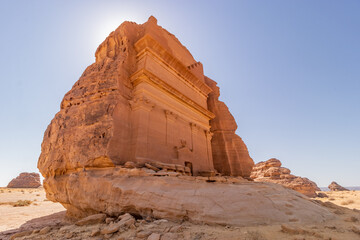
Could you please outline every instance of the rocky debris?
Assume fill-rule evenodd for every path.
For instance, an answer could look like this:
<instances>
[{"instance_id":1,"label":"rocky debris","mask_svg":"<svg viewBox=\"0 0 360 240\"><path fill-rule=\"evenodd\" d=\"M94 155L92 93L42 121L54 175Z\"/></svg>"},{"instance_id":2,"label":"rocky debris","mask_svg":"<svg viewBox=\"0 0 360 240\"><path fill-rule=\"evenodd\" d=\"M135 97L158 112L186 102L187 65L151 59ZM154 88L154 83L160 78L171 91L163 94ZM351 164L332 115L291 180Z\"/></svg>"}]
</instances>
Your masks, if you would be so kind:
<instances>
[{"instance_id":1,"label":"rocky debris","mask_svg":"<svg viewBox=\"0 0 360 240\"><path fill-rule=\"evenodd\" d=\"M11 180L7 186L9 188L37 188L41 186L40 175L37 173L32 173L22 172L24 173L20 173L20 175L15 178Z\"/></svg>"},{"instance_id":2,"label":"rocky debris","mask_svg":"<svg viewBox=\"0 0 360 240\"><path fill-rule=\"evenodd\" d=\"M100 214L102 213L98 214L91 215L80 220L75 223L76 225L81 226L86 225L90 225L104 222L104 221L106 218L106 214Z\"/></svg>"},{"instance_id":3,"label":"rocky debris","mask_svg":"<svg viewBox=\"0 0 360 240\"><path fill-rule=\"evenodd\" d=\"M53 190L47 194L50 199L56 199L65 206L70 206L67 212L68 216L79 217L96 212L101 212L110 216L115 216L122 212L127 212L145 219L166 219L176 221L187 219L193 222L213 224L221 224L242 226L256 224L271 224L287 222L294 217L287 214L289 209L285 205L292 202L291 211L300 222L313 222L324 221L333 217L326 209L308 200L302 195L276 184L252 182L244 180L229 182L208 182L208 177L180 176L176 177L166 176L160 177L152 176L141 170L121 168L115 169L111 168L105 169L89 169L85 171L72 172L70 176L60 176L46 179L44 183L45 188ZM110 224L111 228L107 232L116 231L120 226L116 225L124 222L127 226L133 224L132 219L121 215L121 221L115 225ZM106 205L102 200L106 198Z\"/></svg>"},{"instance_id":4,"label":"rocky debris","mask_svg":"<svg viewBox=\"0 0 360 240\"><path fill-rule=\"evenodd\" d=\"M79 226L70 222L64 222L60 225L43 226L33 229L23 229L6 236L0 233L0 239L6 240L10 239L19 240L37 240L52 239L56 240L71 239L107 239L124 240L128 239L139 240L167 240L182 239L186 240L205 239L221 239L225 240L238 239L328 239L336 237L336 239L357 239L360 233L357 221L343 221L338 218L334 221L330 221L329 224L323 222L307 224L301 221L296 223L291 222L279 224L275 226L265 226L256 224L253 226L241 227L237 227L226 225L195 223L187 220L177 221L150 218L147 220L136 214L132 215L128 213L119 213L116 215L106 215L106 219L111 217L115 221L108 223L104 222L93 224ZM350 209L343 208L345 213L342 219L346 219L352 216L359 216ZM130 220L134 223L124 225L118 224L122 221L127 221ZM289 202L286 207L288 207L287 214L290 214ZM122 225L116 229L115 225ZM111 231L103 231L111 228ZM292 203L297 201L295 198Z\"/></svg>"},{"instance_id":5,"label":"rocky debris","mask_svg":"<svg viewBox=\"0 0 360 240\"><path fill-rule=\"evenodd\" d=\"M284 186L299 192L309 197L316 197L317 195L316 191L320 191L317 185L312 181L307 178L300 177L292 175L290 170L281 166L282 164L280 160L273 158L264 162L260 162L255 165L252 170L250 178L257 182L270 182L280 184Z\"/></svg>"},{"instance_id":6,"label":"rocky debris","mask_svg":"<svg viewBox=\"0 0 360 240\"><path fill-rule=\"evenodd\" d=\"M349 190L343 187L334 181L327 187L331 190L329 191L349 191Z\"/></svg>"},{"instance_id":7,"label":"rocky debris","mask_svg":"<svg viewBox=\"0 0 360 240\"><path fill-rule=\"evenodd\" d=\"M151 233L147 239L148 240L160 240L161 235L158 233Z\"/></svg>"}]
</instances>

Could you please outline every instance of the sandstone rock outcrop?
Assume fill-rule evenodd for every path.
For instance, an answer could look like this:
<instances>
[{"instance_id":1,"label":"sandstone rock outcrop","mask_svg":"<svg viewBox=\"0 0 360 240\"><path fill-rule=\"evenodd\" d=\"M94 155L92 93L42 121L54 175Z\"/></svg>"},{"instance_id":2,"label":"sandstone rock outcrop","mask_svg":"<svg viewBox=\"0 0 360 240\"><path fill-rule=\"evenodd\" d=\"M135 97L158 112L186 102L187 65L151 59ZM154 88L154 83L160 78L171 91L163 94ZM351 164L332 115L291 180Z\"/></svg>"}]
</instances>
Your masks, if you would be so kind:
<instances>
[{"instance_id":1,"label":"sandstone rock outcrop","mask_svg":"<svg viewBox=\"0 0 360 240\"><path fill-rule=\"evenodd\" d=\"M157 20L152 16L145 24L125 22L107 37L95 53L96 61L86 69L81 77L63 99L60 110L53 119L45 132L38 167L45 178L64 174L75 169L86 167L102 168L122 165L129 161L142 165L153 162L160 162L185 166L191 169L191 174L198 175L220 172L221 174L248 177L253 164L245 144L235 133L237 127L234 119L223 102L218 101L219 90L215 82L204 76L202 64L194 59L188 50L180 43L176 37L157 25Z\"/></svg>"},{"instance_id":2,"label":"sandstone rock outcrop","mask_svg":"<svg viewBox=\"0 0 360 240\"><path fill-rule=\"evenodd\" d=\"M320 191L317 185L312 181L307 178L300 177L292 175L290 170L287 168L281 167L282 163L277 159L273 158L264 162L260 162L256 164L253 168L250 178L258 182L268 182L277 183L294 190L299 192L309 197L317 197L316 191Z\"/></svg>"},{"instance_id":3,"label":"sandstone rock outcrop","mask_svg":"<svg viewBox=\"0 0 360 240\"><path fill-rule=\"evenodd\" d=\"M169 176L159 177L145 169L128 169L120 167L113 168L90 169L75 171L69 176L65 175L48 178L44 186L50 199L55 199L63 204L74 217L80 217L100 212L112 216L118 216L125 212L147 219L189 220L190 222L243 226L289 222L291 218L295 221L305 223L326 221L335 217L328 210L309 200L301 194L277 184L253 182L245 180L230 183L232 179L227 182L208 182L206 177L181 176L175 177Z\"/></svg>"},{"instance_id":4,"label":"sandstone rock outcrop","mask_svg":"<svg viewBox=\"0 0 360 240\"><path fill-rule=\"evenodd\" d=\"M208 86L210 86L213 91L209 94L208 103L209 110L215 114L215 118L210 120L211 130L213 134L211 144L213 152L213 161L215 169L221 173L227 175L249 177L254 163L252 159L249 155L247 147L241 138L235 134L237 127L235 120L225 103L219 100L220 92L216 82L205 76L205 81Z\"/></svg>"},{"instance_id":5,"label":"sandstone rock outcrop","mask_svg":"<svg viewBox=\"0 0 360 240\"><path fill-rule=\"evenodd\" d=\"M202 64L194 59L188 50L172 35L158 25L153 16L145 23L140 25L132 22L123 22L97 49L95 63L89 66L63 99L60 110L51 122L44 135L38 166L44 178L44 186L48 199L59 202L66 208L68 216L78 218L100 213L112 216L104 221L110 225L106 232L116 231L120 227L112 219L126 212L144 218L163 218L177 220L190 220L194 222L240 225L265 224L293 221L306 222L323 221L334 217L326 209L293 191L271 183L254 183L243 179L249 177L254 164L242 139L235 134L236 122L224 103L219 100L219 89L214 81L204 76Z\"/></svg>"},{"instance_id":6,"label":"sandstone rock outcrop","mask_svg":"<svg viewBox=\"0 0 360 240\"><path fill-rule=\"evenodd\" d=\"M349 191L349 190L343 187L334 181L327 187L331 190L329 191Z\"/></svg>"},{"instance_id":7,"label":"sandstone rock outcrop","mask_svg":"<svg viewBox=\"0 0 360 240\"><path fill-rule=\"evenodd\" d=\"M24 172L22 173L21 173L15 178L11 180L7 186L9 188L37 188L41 186L40 175L37 173L30 173Z\"/></svg>"}]
</instances>

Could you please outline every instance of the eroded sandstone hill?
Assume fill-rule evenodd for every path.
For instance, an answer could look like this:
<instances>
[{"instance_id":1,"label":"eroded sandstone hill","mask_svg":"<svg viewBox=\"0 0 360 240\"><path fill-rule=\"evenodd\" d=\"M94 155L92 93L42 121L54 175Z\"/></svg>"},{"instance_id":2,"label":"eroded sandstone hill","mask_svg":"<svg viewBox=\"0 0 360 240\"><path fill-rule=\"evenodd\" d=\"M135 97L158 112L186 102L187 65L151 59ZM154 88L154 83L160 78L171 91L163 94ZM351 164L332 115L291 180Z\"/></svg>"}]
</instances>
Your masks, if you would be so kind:
<instances>
[{"instance_id":1,"label":"eroded sandstone hill","mask_svg":"<svg viewBox=\"0 0 360 240\"><path fill-rule=\"evenodd\" d=\"M256 164L253 168L250 178L251 178L255 181L260 182L270 182L280 184L284 186L299 192L309 197L316 197L317 195L316 191L320 191L316 183L306 178L292 175L290 169L280 166L282 165L281 161L275 158L272 158L264 162L260 162Z\"/></svg>"},{"instance_id":2,"label":"eroded sandstone hill","mask_svg":"<svg viewBox=\"0 0 360 240\"><path fill-rule=\"evenodd\" d=\"M32 172L34 173L22 172L24 173L21 173L15 178L11 180L7 186L9 188L37 188L41 186L40 175L37 173Z\"/></svg>"},{"instance_id":3,"label":"eroded sandstone hill","mask_svg":"<svg viewBox=\"0 0 360 240\"><path fill-rule=\"evenodd\" d=\"M215 82L204 76L202 64L194 59L188 50L178 41L176 37L157 25L157 20L151 16L147 22L141 25L131 22L125 22L117 29L109 35L96 51L96 62L88 67L80 78L65 96L61 104L61 108L49 125L45 133L38 167L45 178L63 174L76 169L90 167L94 168L113 167L130 161L140 164L155 162L169 163L188 168L195 175L217 171L224 175L249 177L253 163L245 144L235 133L237 126L235 121L225 104L218 100L219 90Z\"/></svg>"}]
</instances>

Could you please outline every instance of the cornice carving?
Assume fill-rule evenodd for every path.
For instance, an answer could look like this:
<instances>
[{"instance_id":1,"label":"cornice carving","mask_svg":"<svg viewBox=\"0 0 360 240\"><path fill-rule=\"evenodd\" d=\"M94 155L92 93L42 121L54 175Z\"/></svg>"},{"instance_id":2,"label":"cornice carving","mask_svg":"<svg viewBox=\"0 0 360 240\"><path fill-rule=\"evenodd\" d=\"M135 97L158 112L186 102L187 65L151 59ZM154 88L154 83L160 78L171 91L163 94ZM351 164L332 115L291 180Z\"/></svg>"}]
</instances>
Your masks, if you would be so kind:
<instances>
[{"instance_id":1,"label":"cornice carving","mask_svg":"<svg viewBox=\"0 0 360 240\"><path fill-rule=\"evenodd\" d=\"M145 81L154 86L162 89L174 96L179 100L184 103L190 108L206 116L207 118L212 119L216 116L211 112L201 106L171 86L147 70L145 69L141 69L133 74L130 78L130 80L134 86L134 87L141 83Z\"/></svg>"},{"instance_id":2,"label":"cornice carving","mask_svg":"<svg viewBox=\"0 0 360 240\"><path fill-rule=\"evenodd\" d=\"M205 84L203 80L199 79L194 73L192 73L190 69L192 65L190 67L186 66L171 54L164 48L154 39L148 34L147 34L135 43L135 48L138 53L136 58L141 59L146 53L150 53L176 72L185 81L192 85L205 95L207 96L213 90ZM198 63L193 63L196 64Z\"/></svg>"}]
</instances>

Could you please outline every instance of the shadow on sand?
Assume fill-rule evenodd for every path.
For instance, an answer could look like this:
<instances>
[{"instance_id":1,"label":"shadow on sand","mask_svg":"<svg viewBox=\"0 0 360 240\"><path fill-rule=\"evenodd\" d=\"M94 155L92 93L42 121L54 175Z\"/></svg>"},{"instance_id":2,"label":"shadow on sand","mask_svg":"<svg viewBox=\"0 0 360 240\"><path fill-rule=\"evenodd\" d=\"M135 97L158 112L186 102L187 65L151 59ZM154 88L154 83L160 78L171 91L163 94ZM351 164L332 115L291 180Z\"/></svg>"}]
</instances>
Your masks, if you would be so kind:
<instances>
[{"instance_id":1,"label":"shadow on sand","mask_svg":"<svg viewBox=\"0 0 360 240\"><path fill-rule=\"evenodd\" d=\"M48 226L54 226L61 225L65 216L66 212L65 210L60 212L59 212L49 215L37 218L32 219L28 221L16 229L7 230L7 231L0 232L0 240L6 240L10 238L13 234L26 231L32 231L36 229L40 229L45 227Z\"/></svg>"}]
</instances>

